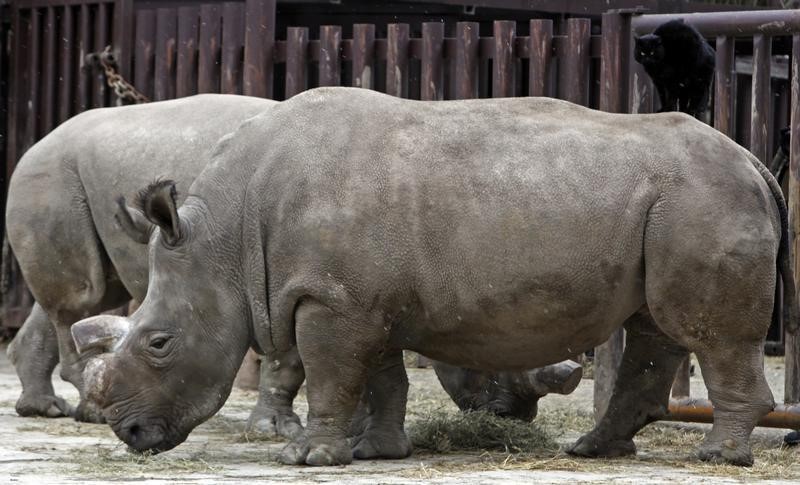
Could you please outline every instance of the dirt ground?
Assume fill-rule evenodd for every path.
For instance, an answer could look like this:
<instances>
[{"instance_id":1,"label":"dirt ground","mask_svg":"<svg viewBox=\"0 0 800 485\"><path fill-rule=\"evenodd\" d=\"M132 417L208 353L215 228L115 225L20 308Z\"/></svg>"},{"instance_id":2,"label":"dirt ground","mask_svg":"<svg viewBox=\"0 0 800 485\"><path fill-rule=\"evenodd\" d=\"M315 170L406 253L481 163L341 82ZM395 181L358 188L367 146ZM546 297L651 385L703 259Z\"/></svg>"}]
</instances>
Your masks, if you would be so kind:
<instances>
[{"instance_id":1,"label":"dirt ground","mask_svg":"<svg viewBox=\"0 0 800 485\"><path fill-rule=\"evenodd\" d=\"M170 452L150 457L141 457L128 453L107 426L77 423L69 419L19 418L14 411L14 403L20 391L20 385L5 355L5 347L0 345L0 483L83 483L88 482L183 483L200 484L265 482L376 484L417 483L454 484L501 483L573 483L596 482L653 483L679 482L706 483L735 483L761 481L776 483L798 483L800 479L800 450L781 447L784 430L758 429L753 437L757 465L748 469L700 463L693 455L694 447L700 442L705 425L660 423L649 426L636 439L639 452L635 458L608 460L575 459L558 450L592 427L591 404L592 380L585 379L571 396L548 396L541 401L537 424L557 442L557 447L524 452L485 451L480 449L443 453L417 449L409 459L384 461L358 461L347 467L308 468L277 465L273 458L285 443L245 434L243 430L250 408L257 398L255 392L235 390L219 414L194 431L186 442ZM439 385L431 369L409 369L410 389L407 426L411 432L432 413L455 413L456 409ZM782 396L782 364L780 359L768 359L768 374L776 396ZM57 392L74 402L78 394L71 386L56 379ZM692 378L692 395L705 396L700 376ZM297 400L298 414L304 415L307 409L304 393Z\"/></svg>"}]
</instances>

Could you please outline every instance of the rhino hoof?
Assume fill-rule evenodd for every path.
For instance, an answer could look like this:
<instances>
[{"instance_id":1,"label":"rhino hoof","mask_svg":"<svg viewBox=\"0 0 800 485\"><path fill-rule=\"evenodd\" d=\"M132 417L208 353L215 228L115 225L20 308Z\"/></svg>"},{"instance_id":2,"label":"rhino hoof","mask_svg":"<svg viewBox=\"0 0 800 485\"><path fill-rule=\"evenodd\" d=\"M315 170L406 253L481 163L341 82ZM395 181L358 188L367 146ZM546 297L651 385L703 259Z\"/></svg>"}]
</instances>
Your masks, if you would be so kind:
<instances>
[{"instance_id":1,"label":"rhino hoof","mask_svg":"<svg viewBox=\"0 0 800 485\"><path fill-rule=\"evenodd\" d=\"M598 439L592 432L583 436L574 444L565 451L572 455L591 458L607 458L634 455L636 454L636 447L632 439L626 440L606 440Z\"/></svg>"},{"instance_id":2,"label":"rhino hoof","mask_svg":"<svg viewBox=\"0 0 800 485\"><path fill-rule=\"evenodd\" d=\"M257 409L255 409L248 420L246 431L250 433L266 434L272 436L280 436L292 440L299 437L303 432L303 428L300 422L300 418L293 412L284 413L272 412L261 412Z\"/></svg>"},{"instance_id":3,"label":"rhino hoof","mask_svg":"<svg viewBox=\"0 0 800 485\"><path fill-rule=\"evenodd\" d=\"M85 400L81 400L75 409L73 415L74 419L79 422L102 424L106 422L99 409L94 405Z\"/></svg>"},{"instance_id":4,"label":"rhino hoof","mask_svg":"<svg viewBox=\"0 0 800 485\"><path fill-rule=\"evenodd\" d=\"M408 438L402 430L398 433L382 433L375 431L368 430L356 439L352 449L354 458L363 460L380 458L383 459L399 459L408 457L412 451L412 447Z\"/></svg>"},{"instance_id":5,"label":"rhino hoof","mask_svg":"<svg viewBox=\"0 0 800 485\"><path fill-rule=\"evenodd\" d=\"M322 466L343 465L351 463L353 456L346 440L339 440L329 439L321 440L315 443L310 442L305 438L290 443L282 450L278 457L278 462L289 465L297 465L306 464L314 466Z\"/></svg>"},{"instance_id":6,"label":"rhino hoof","mask_svg":"<svg viewBox=\"0 0 800 485\"><path fill-rule=\"evenodd\" d=\"M15 407L16 411L20 416L25 417L39 416L53 418L71 416L74 414L74 410L63 398L53 395L34 395L23 393L17 401Z\"/></svg>"},{"instance_id":7,"label":"rhino hoof","mask_svg":"<svg viewBox=\"0 0 800 485\"><path fill-rule=\"evenodd\" d=\"M728 439L718 443L703 443L698 450L698 457L703 461L715 463L725 463L740 466L752 466L754 462L752 452L747 444L739 443L732 439Z\"/></svg>"}]
</instances>

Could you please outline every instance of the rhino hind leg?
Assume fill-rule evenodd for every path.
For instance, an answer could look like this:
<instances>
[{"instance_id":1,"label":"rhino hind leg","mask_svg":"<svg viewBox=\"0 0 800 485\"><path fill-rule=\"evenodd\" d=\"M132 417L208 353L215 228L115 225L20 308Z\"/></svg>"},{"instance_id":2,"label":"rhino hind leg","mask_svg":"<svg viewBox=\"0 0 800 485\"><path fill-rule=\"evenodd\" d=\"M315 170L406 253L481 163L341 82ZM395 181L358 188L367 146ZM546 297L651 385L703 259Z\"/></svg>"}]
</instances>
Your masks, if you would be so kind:
<instances>
[{"instance_id":1,"label":"rhino hind leg","mask_svg":"<svg viewBox=\"0 0 800 485\"><path fill-rule=\"evenodd\" d=\"M381 364L368 378L363 400L367 405L366 416L362 432L353 439L353 456L357 459L372 459L379 458L394 459L405 458L411 454L412 448L404 429L408 383L401 350L393 350L384 354Z\"/></svg>"},{"instance_id":2,"label":"rhino hind leg","mask_svg":"<svg viewBox=\"0 0 800 485\"><path fill-rule=\"evenodd\" d=\"M22 385L22 392L15 406L17 413L21 416L63 417L72 415L74 410L65 400L55 394L52 384L52 374L59 360L57 336L54 328L47 315L38 303L34 303L30 314L8 348L9 359L14 366Z\"/></svg>"},{"instance_id":3,"label":"rhino hind leg","mask_svg":"<svg viewBox=\"0 0 800 485\"><path fill-rule=\"evenodd\" d=\"M644 307L625 322L626 333L626 344L615 386L606 411L593 430L582 437L566 451L570 454L587 457L612 457L636 454L633 437L645 425L666 415L668 411L669 392L678 366L688 353L687 349L675 342L656 327L648 310Z\"/></svg>"},{"instance_id":4,"label":"rhino hind leg","mask_svg":"<svg viewBox=\"0 0 800 485\"><path fill-rule=\"evenodd\" d=\"M302 434L303 430L299 417L293 411L293 402L305 378L303 366L296 347L280 355L268 356L264 359L260 367L259 399L248 420L247 431L280 436L290 439L297 438Z\"/></svg>"},{"instance_id":5,"label":"rhino hind leg","mask_svg":"<svg viewBox=\"0 0 800 485\"><path fill-rule=\"evenodd\" d=\"M332 311L329 306L310 299L301 303L295 311L295 329L297 345L307 376L306 382L309 407L307 427L303 435L290 442L280 453L278 461L285 464L305 464L319 466L349 464L354 457L346 436L368 377L369 369L378 362L372 362L385 345L387 337L382 331L382 325L357 325L344 315L368 318L357 311ZM375 335L368 330L375 329Z\"/></svg>"}]
</instances>

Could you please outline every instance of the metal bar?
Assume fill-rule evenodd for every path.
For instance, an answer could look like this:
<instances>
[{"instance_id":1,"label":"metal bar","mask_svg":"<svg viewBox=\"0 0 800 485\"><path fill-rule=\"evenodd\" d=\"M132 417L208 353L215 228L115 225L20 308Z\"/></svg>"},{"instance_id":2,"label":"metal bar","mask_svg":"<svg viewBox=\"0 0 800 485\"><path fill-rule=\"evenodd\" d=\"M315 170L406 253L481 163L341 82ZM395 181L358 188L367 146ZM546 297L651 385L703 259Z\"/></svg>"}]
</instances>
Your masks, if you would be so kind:
<instances>
[{"instance_id":1,"label":"metal bar","mask_svg":"<svg viewBox=\"0 0 800 485\"><path fill-rule=\"evenodd\" d=\"M530 20L529 53L530 58L529 65L529 96L549 96L551 89L550 83L553 46L552 47L553 28L553 24L552 20L537 20Z\"/></svg>"},{"instance_id":2,"label":"metal bar","mask_svg":"<svg viewBox=\"0 0 800 485\"><path fill-rule=\"evenodd\" d=\"M73 8L69 6L65 6L61 17L60 44L59 60L60 58L59 72L60 82L59 86L58 117L59 124L71 117L73 110L73 82L72 84L75 60L73 54L74 46L73 13Z\"/></svg>"},{"instance_id":3,"label":"metal bar","mask_svg":"<svg viewBox=\"0 0 800 485\"><path fill-rule=\"evenodd\" d=\"M388 46L387 51L386 88L387 94L400 97L407 97L408 89L409 28L409 24L388 24L387 42Z\"/></svg>"},{"instance_id":4,"label":"metal bar","mask_svg":"<svg viewBox=\"0 0 800 485\"><path fill-rule=\"evenodd\" d=\"M374 80L375 34L375 25L371 24L354 24L353 29L352 68L352 82L354 87L359 87L373 90Z\"/></svg>"},{"instance_id":5,"label":"metal bar","mask_svg":"<svg viewBox=\"0 0 800 485\"><path fill-rule=\"evenodd\" d=\"M319 81L319 86L339 86L341 83L341 69L340 50L342 30L341 26L325 25L320 27L320 40Z\"/></svg>"},{"instance_id":6,"label":"metal bar","mask_svg":"<svg viewBox=\"0 0 800 485\"><path fill-rule=\"evenodd\" d=\"M285 98L288 99L297 94L307 89L307 76L309 29L306 27L288 27L287 32L286 57L286 71Z\"/></svg>"},{"instance_id":7,"label":"metal bar","mask_svg":"<svg viewBox=\"0 0 800 485\"><path fill-rule=\"evenodd\" d=\"M421 65L422 69L421 74L421 79L420 100L442 100L444 96L443 85L443 56L444 24L441 22L426 22L422 24L422 41L423 45Z\"/></svg>"},{"instance_id":8,"label":"metal bar","mask_svg":"<svg viewBox=\"0 0 800 485\"><path fill-rule=\"evenodd\" d=\"M591 24L589 19L571 18L567 20L567 53L560 61L565 69L561 69L561 76L559 87L563 92L558 96L570 102L582 105L588 105L588 75L590 44L590 30Z\"/></svg>"},{"instance_id":9,"label":"metal bar","mask_svg":"<svg viewBox=\"0 0 800 485\"><path fill-rule=\"evenodd\" d=\"M101 52L109 45L108 26L108 13L107 4L101 3L96 7L94 19L94 34L93 38L94 52ZM92 68L92 106L96 108L106 106L107 104L107 88L104 71L96 66Z\"/></svg>"},{"instance_id":10,"label":"metal bar","mask_svg":"<svg viewBox=\"0 0 800 485\"><path fill-rule=\"evenodd\" d=\"M494 21L494 51L493 66L492 89L492 97L514 97L515 65L514 50L513 50L516 33L516 22L512 21Z\"/></svg>"},{"instance_id":11,"label":"metal bar","mask_svg":"<svg viewBox=\"0 0 800 485\"><path fill-rule=\"evenodd\" d=\"M199 17L200 11L199 7L179 7L178 12L178 24L176 78L175 96L179 98L195 94L197 90L197 82L198 64L197 60L198 52Z\"/></svg>"},{"instance_id":12,"label":"metal bar","mask_svg":"<svg viewBox=\"0 0 800 485\"><path fill-rule=\"evenodd\" d=\"M792 43L791 66L791 101L790 114L791 118L790 127L790 169L788 202L790 213L789 219L792 226L789 232L792 236L792 255L795 283L795 288L800 288L800 232L800 34L794 34ZM800 402L800 335L785 332L785 393L784 400L787 404Z\"/></svg>"},{"instance_id":13,"label":"metal bar","mask_svg":"<svg viewBox=\"0 0 800 485\"><path fill-rule=\"evenodd\" d=\"M276 0L246 0L245 9L245 36L243 80L243 91L244 95L273 98L273 59L275 39Z\"/></svg>"},{"instance_id":14,"label":"metal bar","mask_svg":"<svg viewBox=\"0 0 800 485\"><path fill-rule=\"evenodd\" d=\"M769 134L768 129L771 111L771 99L770 95L771 89L770 71L771 59L771 38L762 34L754 35L753 44L753 62L752 91L752 109L750 139L750 151L765 164L769 162L768 143Z\"/></svg>"},{"instance_id":15,"label":"metal bar","mask_svg":"<svg viewBox=\"0 0 800 485\"><path fill-rule=\"evenodd\" d=\"M736 78L735 65L735 39L730 36L718 36L716 42L716 69L715 78L714 125L717 130L732 138L734 134L734 100Z\"/></svg>"},{"instance_id":16,"label":"metal bar","mask_svg":"<svg viewBox=\"0 0 800 485\"><path fill-rule=\"evenodd\" d=\"M157 101L175 98L175 76L177 25L176 8L158 8L156 12L156 41L154 79L154 93L153 100Z\"/></svg>"},{"instance_id":17,"label":"metal bar","mask_svg":"<svg viewBox=\"0 0 800 485\"><path fill-rule=\"evenodd\" d=\"M704 423L713 423L713 405L709 400L696 398L685 398L683 399L670 399L669 406L669 414L662 419L668 421L674 421ZM758 421L757 426L777 428L800 429L800 405L790 405L778 404L773 411L764 416Z\"/></svg>"},{"instance_id":18,"label":"metal bar","mask_svg":"<svg viewBox=\"0 0 800 485\"><path fill-rule=\"evenodd\" d=\"M153 98L153 88L154 66L155 54L154 49L155 27L155 10L138 10L136 20L134 84L139 91L151 99Z\"/></svg>"},{"instance_id":19,"label":"metal bar","mask_svg":"<svg viewBox=\"0 0 800 485\"><path fill-rule=\"evenodd\" d=\"M42 135L49 133L53 128L55 124L54 118L56 103L56 69L57 65L56 46L56 35L57 25L55 11L55 7L48 7L46 11L43 50L42 54L43 58L42 101L40 109L41 115L42 131Z\"/></svg>"},{"instance_id":20,"label":"metal bar","mask_svg":"<svg viewBox=\"0 0 800 485\"><path fill-rule=\"evenodd\" d=\"M639 34L650 33L661 24L670 20L681 19L694 27L705 36L712 37L723 35L728 36L748 36L756 34L771 35L783 35L792 34L800 30L800 10L794 9L776 10L733 12L694 13L646 15L638 16L633 19L633 27L635 32Z\"/></svg>"},{"instance_id":21,"label":"metal bar","mask_svg":"<svg viewBox=\"0 0 800 485\"><path fill-rule=\"evenodd\" d=\"M242 3L226 2L223 6L221 69L221 92L228 94L242 94L241 68L242 64L242 55L244 44L243 34L244 14Z\"/></svg>"},{"instance_id":22,"label":"metal bar","mask_svg":"<svg viewBox=\"0 0 800 485\"><path fill-rule=\"evenodd\" d=\"M218 93L220 88L220 69L219 69L221 17L219 6L215 4L203 4L200 11L200 28L198 46L199 51L198 62L198 93Z\"/></svg>"},{"instance_id":23,"label":"metal bar","mask_svg":"<svg viewBox=\"0 0 800 485\"><path fill-rule=\"evenodd\" d=\"M90 106L91 92L90 94L92 73L90 67L86 65L86 56L92 49L90 42L90 11L88 5L84 4L80 6L80 13L78 21L79 35L79 60L78 83L78 113L87 110Z\"/></svg>"},{"instance_id":24,"label":"metal bar","mask_svg":"<svg viewBox=\"0 0 800 485\"><path fill-rule=\"evenodd\" d=\"M630 57L630 40L631 35L630 16L619 13L607 13L602 16L602 37L599 108L608 112L621 113L626 112L628 96L628 65ZM585 62L589 62L588 57Z\"/></svg>"},{"instance_id":25,"label":"metal bar","mask_svg":"<svg viewBox=\"0 0 800 485\"><path fill-rule=\"evenodd\" d=\"M475 22L458 22L456 28L456 33L455 78L455 99L469 99L478 97L478 60L480 39L479 38L479 23Z\"/></svg>"},{"instance_id":26,"label":"metal bar","mask_svg":"<svg viewBox=\"0 0 800 485\"><path fill-rule=\"evenodd\" d=\"M620 328L614 332L606 342L595 348L595 358L594 362L595 368L593 394L595 421L599 421L606 412L615 384L625 345L624 330Z\"/></svg>"},{"instance_id":27,"label":"metal bar","mask_svg":"<svg viewBox=\"0 0 800 485\"><path fill-rule=\"evenodd\" d=\"M690 379L691 361L690 356L687 356L681 363L676 372L672 387L672 397L677 398L685 398L690 396Z\"/></svg>"}]
</instances>

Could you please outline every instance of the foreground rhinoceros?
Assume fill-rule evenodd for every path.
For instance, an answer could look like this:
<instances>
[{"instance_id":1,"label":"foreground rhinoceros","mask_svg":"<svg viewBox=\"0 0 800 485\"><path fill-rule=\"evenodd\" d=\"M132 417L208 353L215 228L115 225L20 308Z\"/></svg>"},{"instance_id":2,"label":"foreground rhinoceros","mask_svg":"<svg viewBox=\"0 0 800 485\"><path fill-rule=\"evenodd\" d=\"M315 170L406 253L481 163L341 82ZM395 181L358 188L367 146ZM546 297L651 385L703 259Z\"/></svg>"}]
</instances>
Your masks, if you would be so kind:
<instances>
[{"instance_id":1,"label":"foreground rhinoceros","mask_svg":"<svg viewBox=\"0 0 800 485\"><path fill-rule=\"evenodd\" d=\"M160 227L151 240L148 296L132 318L99 316L72 326L77 346L84 351L107 351L86 365L87 395L100 406L117 436L136 449L170 450L223 404L247 348L254 343L271 354L297 347L305 369L310 410L307 431L284 448L280 461L318 465L350 462L353 457L398 457L408 453L402 402L408 388L400 350L407 348L457 366L503 370L530 368L551 364L599 344L623 324L627 330L627 345L608 413L569 450L584 456L613 456L635 452L632 436L647 423L664 415L675 370L690 350L697 354L715 411L713 427L700 448L700 458L742 464L753 462L748 440L754 424L775 405L763 374L763 342L773 309L776 268L781 272L791 330L797 325L794 285L789 262L786 207L774 179L756 158L719 132L683 114L631 115L609 114L546 98L414 102L359 89L329 88L308 91L243 124L217 151L178 211L174 185L163 180L140 193L146 219ZM369 424L351 450L345 435L364 386L373 412Z\"/></svg>"},{"instance_id":2,"label":"foreground rhinoceros","mask_svg":"<svg viewBox=\"0 0 800 485\"><path fill-rule=\"evenodd\" d=\"M188 185L207 163L210 151L220 137L235 129L242 121L273 106L275 102L259 98L224 95L199 95L178 100L123 107L92 110L76 116L61 125L26 152L17 166L9 185L6 220L8 238L26 281L36 301L30 314L8 350L24 388L15 408L20 415L58 416L72 414L70 406L53 392L51 376L61 354L61 376L82 391L81 376L84 361L77 357L69 330L72 323L87 316L112 309L131 299L143 300L147 286L147 248L122 233L114 219L116 196L133 194L156 177L169 177ZM82 402L74 413L78 420L96 420Z\"/></svg>"}]
</instances>

